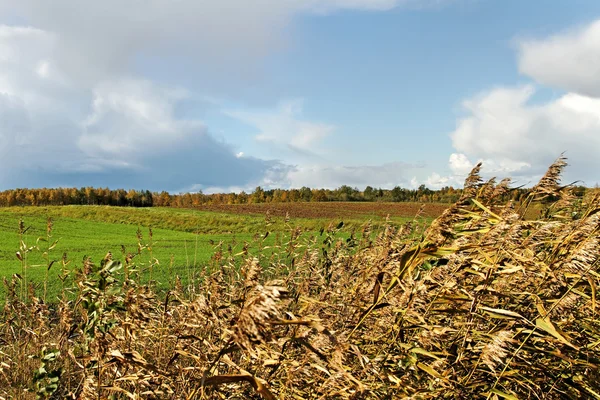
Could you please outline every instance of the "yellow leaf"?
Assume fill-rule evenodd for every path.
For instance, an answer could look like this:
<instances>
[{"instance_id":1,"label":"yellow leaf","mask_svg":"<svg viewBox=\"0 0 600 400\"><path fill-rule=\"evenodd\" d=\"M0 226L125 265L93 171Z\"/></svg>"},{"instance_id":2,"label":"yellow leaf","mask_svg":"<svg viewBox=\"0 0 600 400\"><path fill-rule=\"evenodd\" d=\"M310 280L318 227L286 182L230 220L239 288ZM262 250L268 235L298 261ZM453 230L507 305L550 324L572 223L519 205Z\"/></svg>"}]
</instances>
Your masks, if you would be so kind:
<instances>
[{"instance_id":1,"label":"yellow leaf","mask_svg":"<svg viewBox=\"0 0 600 400\"><path fill-rule=\"evenodd\" d=\"M483 306L480 306L479 309L487 313L494 318L504 319L509 318L518 318L525 319L523 316L515 312L507 310L501 309L492 308Z\"/></svg>"},{"instance_id":2,"label":"yellow leaf","mask_svg":"<svg viewBox=\"0 0 600 400\"><path fill-rule=\"evenodd\" d=\"M591 290L592 308L592 312L595 313L596 303L596 286L593 279L590 277L588 277L588 281L590 285Z\"/></svg>"},{"instance_id":3,"label":"yellow leaf","mask_svg":"<svg viewBox=\"0 0 600 400\"><path fill-rule=\"evenodd\" d=\"M496 272L498 274L508 274L520 271L524 269L522 266L516 266L508 264L505 265L509 268L505 268Z\"/></svg>"},{"instance_id":4,"label":"yellow leaf","mask_svg":"<svg viewBox=\"0 0 600 400\"><path fill-rule=\"evenodd\" d=\"M564 344L569 346L577 350L580 349L569 342L564 336L560 334L554 326L549 319L538 318L536 321L536 326L541 329L548 333L557 339Z\"/></svg>"},{"instance_id":5,"label":"yellow leaf","mask_svg":"<svg viewBox=\"0 0 600 400\"><path fill-rule=\"evenodd\" d=\"M494 388L490 390L490 392L499 396L505 399L512 400L519 400L516 396L503 392L497 389Z\"/></svg>"},{"instance_id":6,"label":"yellow leaf","mask_svg":"<svg viewBox=\"0 0 600 400\"><path fill-rule=\"evenodd\" d=\"M416 354L420 354L423 355L439 360L439 357L432 353L427 351L424 349L416 347L417 348L412 348L410 351Z\"/></svg>"},{"instance_id":7,"label":"yellow leaf","mask_svg":"<svg viewBox=\"0 0 600 400\"><path fill-rule=\"evenodd\" d=\"M441 375L431 367L429 365L422 363L417 363L416 366L420 369L424 371L430 375L434 377L439 379L443 379Z\"/></svg>"},{"instance_id":8,"label":"yellow leaf","mask_svg":"<svg viewBox=\"0 0 600 400\"><path fill-rule=\"evenodd\" d=\"M474 199L471 199L475 205L476 205L491 216L499 220L502 220L502 218L496 214L494 213L488 208L478 201Z\"/></svg>"}]
</instances>

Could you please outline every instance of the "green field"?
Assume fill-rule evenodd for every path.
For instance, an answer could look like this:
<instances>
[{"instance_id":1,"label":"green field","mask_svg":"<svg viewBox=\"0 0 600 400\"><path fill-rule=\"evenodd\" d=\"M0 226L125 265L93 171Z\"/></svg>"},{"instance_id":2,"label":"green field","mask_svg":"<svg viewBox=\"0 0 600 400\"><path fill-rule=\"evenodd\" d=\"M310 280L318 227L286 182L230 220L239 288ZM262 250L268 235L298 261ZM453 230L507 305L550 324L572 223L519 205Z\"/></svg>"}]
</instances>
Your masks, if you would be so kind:
<instances>
[{"instance_id":1,"label":"green field","mask_svg":"<svg viewBox=\"0 0 600 400\"><path fill-rule=\"evenodd\" d=\"M228 206L218 210L141 209L97 207L27 208L0 209L0 258L5 275L14 275L2 293L0 327L0 398L156 398L261 398L265 399L452 398L529 399L544 393L547 400L600 398L600 327L596 294L600 283L600 197L578 198L556 182L563 160L559 160L523 204L499 203L494 181L481 185L475 170L465 182L472 201L461 200L430 222L434 210L413 204L301 203ZM44 242L48 218L54 219L51 239ZM67 250L71 263L62 269L62 252ZM533 221L525 215L533 208L540 216ZM109 249L117 260L102 260ZM43 252L59 239L47 258ZM48 275L47 263L58 258Z\"/></svg>"},{"instance_id":2,"label":"green field","mask_svg":"<svg viewBox=\"0 0 600 400\"><path fill-rule=\"evenodd\" d=\"M36 284L38 296L42 295L48 262L55 261L48 273L47 285L48 301L52 301L61 290L63 284L58 277L63 273L63 253L67 254L67 270L71 271L82 266L85 257L90 257L93 262L99 263L110 250L115 259L123 260L128 253L136 254L134 261L141 271L142 281L149 279L151 259L156 261L152 268L152 278L159 287L167 287L177 274L185 282L199 269L209 267L211 258L221 243L233 253L241 252L246 242L251 244L251 249L257 247L266 231L271 233L262 245L271 245L278 240L283 240L293 228L301 227L306 238L331 224L337 225L340 221L326 218L297 218L287 222L281 217L268 218L264 215L235 214L165 208L122 208L102 206L65 206L61 207L17 207L0 209L0 275L8 277L18 274L22 279ZM346 238L352 229L358 229L370 219L376 224L382 224L384 219L368 214L352 216L344 221L344 228L339 234ZM20 248L19 221L23 221L25 232L21 237L28 251L23 251L24 261L19 260L16 253ZM51 238L47 241L47 221L50 217L53 223ZM394 217L391 222L400 224L413 218ZM146 247L138 254L139 243ZM48 252L48 248L56 241L56 245ZM68 286L70 279L66 278L64 285ZM154 234L149 238L149 228ZM142 237L138 241L138 230ZM3 287L0 298L4 297Z\"/></svg>"}]
</instances>

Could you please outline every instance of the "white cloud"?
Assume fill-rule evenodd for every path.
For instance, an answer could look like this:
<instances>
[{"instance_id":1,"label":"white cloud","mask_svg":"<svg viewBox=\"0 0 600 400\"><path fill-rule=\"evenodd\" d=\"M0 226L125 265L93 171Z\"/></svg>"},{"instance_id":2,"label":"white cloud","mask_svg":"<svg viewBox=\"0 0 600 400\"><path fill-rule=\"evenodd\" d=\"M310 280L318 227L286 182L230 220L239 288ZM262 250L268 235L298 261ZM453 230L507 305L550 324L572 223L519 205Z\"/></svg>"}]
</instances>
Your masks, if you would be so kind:
<instances>
[{"instance_id":1,"label":"white cloud","mask_svg":"<svg viewBox=\"0 0 600 400\"><path fill-rule=\"evenodd\" d=\"M436 5L440 0L256 0L251 2L240 0L205 1L189 0L149 0L144 2L115 0L96 1L88 0L0 0L0 15L11 15L29 26L5 26L0 16L0 156L0 187L24 185L80 185L143 186L160 189L191 187L238 186L257 183L272 185L287 181L290 167L276 162L261 160L245 155L240 158L229 144L215 139L201 121L182 117L177 108L188 96L221 95L219 91L251 76L265 55L286 44L288 30L294 19L303 14L325 14L343 10L386 10L399 6ZM288 157L322 151L318 144L335 128L330 124L308 121L302 117L302 102L290 102L273 111L239 111L237 117L260 129L259 138L289 150ZM214 92L194 94L149 80L143 74L148 65L156 66L155 76L168 76L171 82L193 82L199 87L219 88ZM335 172L326 167L327 182L336 183L347 178L355 182L368 181L361 171L340 167ZM312 182L319 182L318 175L313 175Z\"/></svg>"},{"instance_id":2,"label":"white cloud","mask_svg":"<svg viewBox=\"0 0 600 400\"><path fill-rule=\"evenodd\" d=\"M456 129L450 134L455 152L449 157L449 171L448 182L462 182L475 163L482 161L484 176L515 177L522 185L534 184L547 167L564 151L571 165L566 171L564 180L571 181L581 179L585 184L592 185L599 182L600 159L596 156L600 145L600 19L586 26L544 38L518 40L518 58L519 70L541 84L566 91L557 98L544 101L532 101L538 89L532 84L513 87L496 87L464 101L462 105L466 115L458 119ZM439 174L432 174L430 183L439 178Z\"/></svg>"},{"instance_id":3,"label":"white cloud","mask_svg":"<svg viewBox=\"0 0 600 400\"><path fill-rule=\"evenodd\" d=\"M186 98L185 91L158 87L150 82L137 80L121 80L113 82L104 82L96 86L93 91L92 110L83 123L83 133L78 142L81 149L89 154L102 154L113 157L141 158L161 151L183 140L193 133L204 134L206 129L202 122L181 120L174 117L174 110L176 103Z\"/></svg>"},{"instance_id":4,"label":"white cloud","mask_svg":"<svg viewBox=\"0 0 600 400\"><path fill-rule=\"evenodd\" d=\"M451 173L447 176L434 172L425 178L420 180L415 177L414 176L410 183L410 187L414 189L423 184L430 189L438 189L449 186L456 187L462 187L465 178L472 169L474 165L465 154L459 153L452 153L449 158L448 165ZM489 171L489 166L487 161L486 164L486 171ZM489 162L493 163L490 159Z\"/></svg>"},{"instance_id":5,"label":"white cloud","mask_svg":"<svg viewBox=\"0 0 600 400\"><path fill-rule=\"evenodd\" d=\"M59 74L54 72L50 66L50 61L56 42L56 36L42 30L26 27L12 27L0 25L0 137L0 184L15 176L23 169L33 169L43 166L49 169L60 169L69 162L73 155L73 142L77 136L66 113L71 111L67 103L78 96Z\"/></svg>"},{"instance_id":6,"label":"white cloud","mask_svg":"<svg viewBox=\"0 0 600 400\"><path fill-rule=\"evenodd\" d=\"M298 1L297 5L310 12L321 13L328 13L342 9L352 9L378 11L382 11L389 10L402 5L405 6L412 6L419 5L428 6L435 5L436 1L434 0L305 0L303 1Z\"/></svg>"},{"instance_id":7,"label":"white cloud","mask_svg":"<svg viewBox=\"0 0 600 400\"><path fill-rule=\"evenodd\" d=\"M451 153L449 161L449 165L450 169L454 175L461 176L465 176L473 169L474 165L467 157L465 154L459 153Z\"/></svg>"},{"instance_id":8,"label":"white cloud","mask_svg":"<svg viewBox=\"0 0 600 400\"><path fill-rule=\"evenodd\" d=\"M390 188L397 186L401 186L406 187L409 183L407 176L419 167L404 163L397 162L380 165L335 166L323 165L299 166L294 169L289 171L286 177L287 182L287 186L298 188L304 186L315 188L328 188L333 189L345 185L356 187L362 189L368 185L375 187Z\"/></svg>"},{"instance_id":9,"label":"white cloud","mask_svg":"<svg viewBox=\"0 0 600 400\"><path fill-rule=\"evenodd\" d=\"M300 0L297 2L312 12L330 12L342 9L352 9L378 11L383 11L392 9L397 7L418 8L436 8L441 7L450 3L456 2L459 0Z\"/></svg>"},{"instance_id":10,"label":"white cloud","mask_svg":"<svg viewBox=\"0 0 600 400\"><path fill-rule=\"evenodd\" d=\"M52 73L51 64L51 58L56 46L56 37L51 33L38 29L27 27L13 27L0 24L0 94L20 97L28 105L33 105L37 102L57 94L65 95L64 90L68 88L60 75Z\"/></svg>"},{"instance_id":11,"label":"white cloud","mask_svg":"<svg viewBox=\"0 0 600 400\"><path fill-rule=\"evenodd\" d=\"M547 166L563 152L570 158L573 167L568 170L570 176L575 176L591 184L598 180L596 172L600 169L600 161L596 154L600 146L600 100L572 93L566 94L556 100L540 104L530 104L530 100L535 91L530 85L516 88L503 88L495 89L464 103L468 115L458 121L457 128L451 135L453 146L460 154L451 156L450 163L455 172L464 173L471 159L483 160L485 171L490 174L499 175L531 176L543 173Z\"/></svg>"},{"instance_id":12,"label":"white cloud","mask_svg":"<svg viewBox=\"0 0 600 400\"><path fill-rule=\"evenodd\" d=\"M41 61L38 65L37 69L36 70L37 74L42 78L48 78L50 73L50 65L48 61Z\"/></svg>"},{"instance_id":13,"label":"white cloud","mask_svg":"<svg viewBox=\"0 0 600 400\"><path fill-rule=\"evenodd\" d=\"M305 120L302 115L303 105L303 100L292 100L281 103L275 110L225 110L225 114L257 129L259 133L255 136L256 140L276 147L277 154L283 155L287 152L290 157L300 154L321 154L322 151L319 146L322 139L332 133L336 129L333 125Z\"/></svg>"},{"instance_id":14,"label":"white cloud","mask_svg":"<svg viewBox=\"0 0 600 400\"><path fill-rule=\"evenodd\" d=\"M320 165L306 164L291 166L281 164L270 167L261 179L251 181L244 185L225 186L221 185L195 185L191 187L186 187L183 191L196 191L201 190L205 193L252 192L258 185L265 189L288 188L298 188L302 187L336 189L343 185L364 189L367 186L390 189L396 186L417 188L421 183L429 184L429 188L445 186L445 184L435 185L442 182L446 182L447 178L435 176L427 178L422 182L415 177L411 181L408 177L415 173L423 176L425 166L396 162L379 165Z\"/></svg>"},{"instance_id":15,"label":"white cloud","mask_svg":"<svg viewBox=\"0 0 600 400\"><path fill-rule=\"evenodd\" d=\"M56 67L54 50L59 39L54 35L38 29L0 26L0 170L0 187L30 186L81 185L140 187L155 189L175 189L197 182L213 185L220 182L231 185L261 180L271 168L280 168L277 163L259 160L251 157L237 158L231 146L213 139L201 121L185 119L176 115L176 106L187 99L188 94L185 90L163 86L141 79L112 77L90 86L64 78L68 75Z\"/></svg>"},{"instance_id":16,"label":"white cloud","mask_svg":"<svg viewBox=\"0 0 600 400\"><path fill-rule=\"evenodd\" d=\"M57 67L78 82L89 84L128 72L136 58L141 55L162 57L183 56L188 67L210 71L211 75L206 81L214 80L218 74L224 81L246 72L240 71L239 64L244 63L244 70L252 70L252 65L275 48L282 46L287 40L287 30L294 18L303 14L327 14L346 9L381 11L388 10L401 5L426 5L440 3L434 0L223 0L216 1L196 0L151 0L142 2L127 0L76 0L0 0L0 11L21 17L34 27L53 33L60 39L55 54Z\"/></svg>"},{"instance_id":17,"label":"white cloud","mask_svg":"<svg viewBox=\"0 0 600 400\"><path fill-rule=\"evenodd\" d=\"M438 189L445 186L450 186L451 184L451 178L442 176L437 173L432 173L434 174L430 175L424 183L427 188L434 189Z\"/></svg>"},{"instance_id":18,"label":"white cloud","mask_svg":"<svg viewBox=\"0 0 600 400\"><path fill-rule=\"evenodd\" d=\"M524 74L528 75L541 84L589 96L600 97L600 19L584 27L561 33L547 38L520 40L519 45L519 70Z\"/></svg>"}]
</instances>

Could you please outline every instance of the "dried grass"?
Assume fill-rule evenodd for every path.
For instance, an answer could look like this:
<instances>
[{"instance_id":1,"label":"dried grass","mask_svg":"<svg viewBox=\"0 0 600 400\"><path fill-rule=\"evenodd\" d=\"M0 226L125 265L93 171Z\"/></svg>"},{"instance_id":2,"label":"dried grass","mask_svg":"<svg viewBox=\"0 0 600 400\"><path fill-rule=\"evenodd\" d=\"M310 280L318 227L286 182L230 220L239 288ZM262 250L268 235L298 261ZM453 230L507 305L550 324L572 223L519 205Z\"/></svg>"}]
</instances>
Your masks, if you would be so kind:
<instances>
[{"instance_id":1,"label":"dried grass","mask_svg":"<svg viewBox=\"0 0 600 400\"><path fill-rule=\"evenodd\" d=\"M69 301L68 288L61 303L48 306L32 292L27 298L19 292L19 279L5 280L7 292L0 328L0 398L154 398L365 399L369 398L448 399L565 399L600 398L600 324L596 310L600 249L600 204L597 196L582 201L564 193L557 181L566 161L560 157L534 189L527 203L543 201L543 219L527 222L510 204L498 205L495 199L510 190L507 181L481 183L479 164L467 179L465 193L469 194L439 217L426 232L419 232L417 223L398 229L387 225L373 237L371 225L365 226L362 236L342 240L336 235L339 228L332 226L321 235L306 240L294 229L273 247L254 254L246 247L241 254L219 253L220 269L204 271L192 288L175 285L166 296L159 296L149 287L122 276L120 263L108 256L99 267L86 260L77 278L76 299Z\"/></svg>"}]
</instances>

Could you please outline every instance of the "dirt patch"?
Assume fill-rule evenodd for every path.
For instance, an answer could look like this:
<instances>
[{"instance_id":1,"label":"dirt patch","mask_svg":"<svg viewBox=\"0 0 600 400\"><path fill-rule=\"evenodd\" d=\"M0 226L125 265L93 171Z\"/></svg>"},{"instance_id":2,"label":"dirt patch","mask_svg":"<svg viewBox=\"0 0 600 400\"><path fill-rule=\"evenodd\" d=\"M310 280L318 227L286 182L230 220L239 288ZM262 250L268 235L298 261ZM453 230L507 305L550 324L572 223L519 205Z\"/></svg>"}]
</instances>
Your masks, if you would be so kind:
<instances>
[{"instance_id":1,"label":"dirt patch","mask_svg":"<svg viewBox=\"0 0 600 400\"><path fill-rule=\"evenodd\" d=\"M205 205L198 208L199 210L221 212L236 214L259 214L263 215L268 211L272 216L283 217L287 215L293 218L362 218L370 216L384 218L388 216L393 217L414 217L423 206L422 216L436 218L449 206L448 204L430 203L423 204L417 203L389 203L367 202L325 202L311 203L299 202L297 203L269 203L234 205Z\"/></svg>"}]
</instances>

